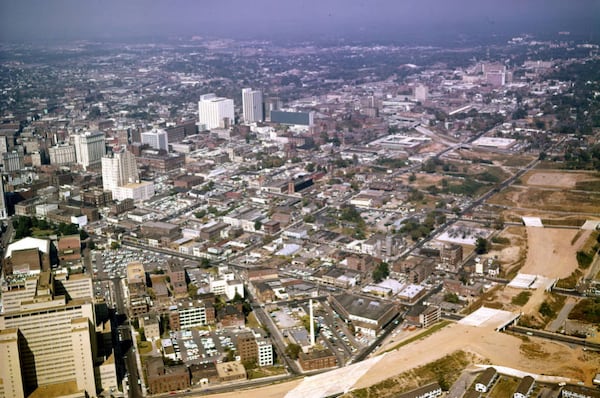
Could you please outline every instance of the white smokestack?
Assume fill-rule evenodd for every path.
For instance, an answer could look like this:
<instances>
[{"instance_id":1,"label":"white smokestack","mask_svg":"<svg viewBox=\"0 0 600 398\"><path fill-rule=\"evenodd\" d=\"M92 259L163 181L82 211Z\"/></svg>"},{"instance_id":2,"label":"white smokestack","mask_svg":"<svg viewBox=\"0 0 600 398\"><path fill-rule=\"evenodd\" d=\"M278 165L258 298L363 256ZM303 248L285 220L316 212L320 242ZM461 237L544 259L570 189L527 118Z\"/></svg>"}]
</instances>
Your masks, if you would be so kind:
<instances>
[{"instance_id":1,"label":"white smokestack","mask_svg":"<svg viewBox=\"0 0 600 398\"><path fill-rule=\"evenodd\" d=\"M309 301L309 305L310 325L310 336L311 346L315 346L315 338L314 323L313 306L312 299L310 299Z\"/></svg>"}]
</instances>

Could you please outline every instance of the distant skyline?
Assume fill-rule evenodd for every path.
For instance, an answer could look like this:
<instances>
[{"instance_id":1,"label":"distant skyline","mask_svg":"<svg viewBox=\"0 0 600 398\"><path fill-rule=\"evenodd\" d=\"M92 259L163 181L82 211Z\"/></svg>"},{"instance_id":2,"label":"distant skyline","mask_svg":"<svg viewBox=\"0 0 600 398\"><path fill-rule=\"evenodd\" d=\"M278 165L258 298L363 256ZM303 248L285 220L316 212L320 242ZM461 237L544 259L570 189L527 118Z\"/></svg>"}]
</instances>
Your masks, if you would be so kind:
<instances>
[{"instance_id":1,"label":"distant skyline","mask_svg":"<svg viewBox=\"0 0 600 398\"><path fill-rule=\"evenodd\" d=\"M479 0L255 0L251 2L239 0L4 0L0 2L0 40L39 42L47 40L154 38L173 36L193 36L226 37L240 39L303 40L345 38L353 40L414 40L474 33L491 34L509 34L523 32L539 32L552 33L565 30L587 35L596 40L600 38L600 0L509 0L503 1Z\"/></svg>"}]
</instances>

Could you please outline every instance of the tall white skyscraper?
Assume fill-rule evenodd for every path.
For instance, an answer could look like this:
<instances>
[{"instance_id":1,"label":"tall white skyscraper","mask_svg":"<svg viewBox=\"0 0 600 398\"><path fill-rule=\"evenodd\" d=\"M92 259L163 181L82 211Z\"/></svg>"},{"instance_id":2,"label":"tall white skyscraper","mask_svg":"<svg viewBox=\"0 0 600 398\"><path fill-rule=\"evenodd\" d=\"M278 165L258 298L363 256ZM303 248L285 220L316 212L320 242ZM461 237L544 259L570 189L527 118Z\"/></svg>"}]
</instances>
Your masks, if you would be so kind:
<instances>
[{"instance_id":1,"label":"tall white skyscraper","mask_svg":"<svg viewBox=\"0 0 600 398\"><path fill-rule=\"evenodd\" d=\"M139 175L135 158L133 154L122 147L118 152L113 153L112 157L110 156L106 156L102 158L102 167L103 189L112 191L113 189L130 183L136 183L139 179Z\"/></svg>"},{"instance_id":2,"label":"tall white skyscraper","mask_svg":"<svg viewBox=\"0 0 600 398\"><path fill-rule=\"evenodd\" d=\"M422 84L417 84L419 85L415 86L414 92L414 96L417 101L426 101L428 97L428 87Z\"/></svg>"},{"instance_id":3,"label":"tall white skyscraper","mask_svg":"<svg viewBox=\"0 0 600 398\"><path fill-rule=\"evenodd\" d=\"M216 96L214 93L201 95L198 103L199 117L199 124L203 125L205 129L214 129L222 127L226 127L234 123L234 103L232 99L228 99Z\"/></svg>"},{"instance_id":4,"label":"tall white skyscraper","mask_svg":"<svg viewBox=\"0 0 600 398\"><path fill-rule=\"evenodd\" d=\"M243 117L245 122L259 122L264 120L263 107L263 98L261 90L254 90L250 88L243 88L242 93Z\"/></svg>"},{"instance_id":5,"label":"tall white skyscraper","mask_svg":"<svg viewBox=\"0 0 600 398\"><path fill-rule=\"evenodd\" d=\"M141 140L142 144L148 144L151 148L168 151L168 136L166 131L162 129L153 129L153 130L146 132L141 133Z\"/></svg>"},{"instance_id":6,"label":"tall white skyscraper","mask_svg":"<svg viewBox=\"0 0 600 398\"><path fill-rule=\"evenodd\" d=\"M125 199L133 199L137 201L146 200L154 195L154 186L152 182L139 182L139 174L136 161L135 156L123 147L111 156L106 156L102 158L102 167L103 189L112 192L113 199L121 201Z\"/></svg>"},{"instance_id":7,"label":"tall white skyscraper","mask_svg":"<svg viewBox=\"0 0 600 398\"><path fill-rule=\"evenodd\" d=\"M81 165L86 169L89 167L100 166L102 157L105 155L105 137L104 132L96 131L94 132L86 132L82 134L76 134L74 137L74 143L77 163Z\"/></svg>"}]
</instances>

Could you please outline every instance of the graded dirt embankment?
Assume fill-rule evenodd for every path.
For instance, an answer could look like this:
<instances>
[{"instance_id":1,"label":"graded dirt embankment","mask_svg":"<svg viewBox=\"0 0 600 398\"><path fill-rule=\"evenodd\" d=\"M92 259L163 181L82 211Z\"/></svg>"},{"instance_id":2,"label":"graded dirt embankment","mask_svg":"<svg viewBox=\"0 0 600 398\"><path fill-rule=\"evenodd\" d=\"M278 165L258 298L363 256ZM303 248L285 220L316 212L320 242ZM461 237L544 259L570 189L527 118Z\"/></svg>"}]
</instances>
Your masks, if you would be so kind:
<instances>
[{"instance_id":1,"label":"graded dirt embankment","mask_svg":"<svg viewBox=\"0 0 600 398\"><path fill-rule=\"evenodd\" d=\"M526 260L524 266L520 269L520 273L541 275L552 278L564 278L570 275L578 266L576 258L576 253L586 241L592 231L586 231L580 234L576 241L571 244L573 239L577 234L579 230L573 229L549 228L545 228L527 227L527 244L528 250Z\"/></svg>"}]
</instances>

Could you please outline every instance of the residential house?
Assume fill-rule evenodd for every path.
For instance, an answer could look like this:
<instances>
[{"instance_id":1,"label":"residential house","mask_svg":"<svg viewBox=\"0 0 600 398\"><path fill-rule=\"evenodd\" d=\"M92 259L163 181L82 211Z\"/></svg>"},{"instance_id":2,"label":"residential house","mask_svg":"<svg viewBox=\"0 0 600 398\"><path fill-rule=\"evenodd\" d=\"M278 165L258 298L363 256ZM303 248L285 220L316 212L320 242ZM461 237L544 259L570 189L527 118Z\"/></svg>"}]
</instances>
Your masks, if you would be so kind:
<instances>
[{"instance_id":1,"label":"residential house","mask_svg":"<svg viewBox=\"0 0 600 398\"><path fill-rule=\"evenodd\" d=\"M525 376L520 382L515 391L512 398L529 398L529 397L535 386L535 381L533 377L529 376Z\"/></svg>"}]
</instances>

